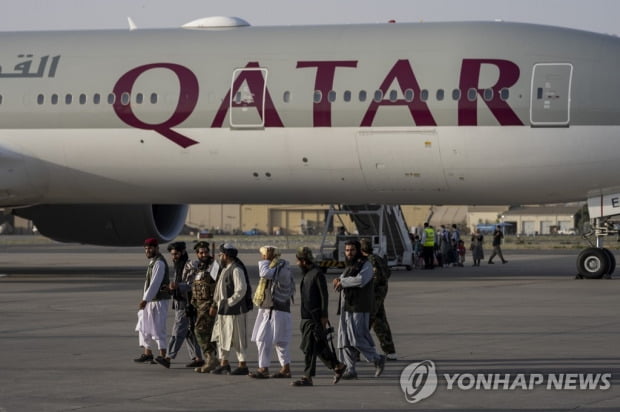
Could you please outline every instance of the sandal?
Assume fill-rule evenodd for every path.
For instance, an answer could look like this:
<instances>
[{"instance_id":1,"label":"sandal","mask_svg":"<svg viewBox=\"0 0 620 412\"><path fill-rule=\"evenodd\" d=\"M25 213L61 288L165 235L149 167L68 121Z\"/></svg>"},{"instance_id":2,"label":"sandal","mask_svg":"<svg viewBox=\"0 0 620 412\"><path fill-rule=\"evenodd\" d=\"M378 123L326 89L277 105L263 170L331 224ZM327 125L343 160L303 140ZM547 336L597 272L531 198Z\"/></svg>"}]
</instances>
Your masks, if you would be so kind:
<instances>
[{"instance_id":1,"label":"sandal","mask_svg":"<svg viewBox=\"0 0 620 412\"><path fill-rule=\"evenodd\" d=\"M313 384L311 380L310 380L306 377L302 377L302 378L291 383L291 386L313 386Z\"/></svg>"},{"instance_id":2,"label":"sandal","mask_svg":"<svg viewBox=\"0 0 620 412\"><path fill-rule=\"evenodd\" d=\"M271 378L277 379L280 378L290 378L292 377L290 372L284 373L286 372L278 372L271 375Z\"/></svg>"},{"instance_id":3,"label":"sandal","mask_svg":"<svg viewBox=\"0 0 620 412\"><path fill-rule=\"evenodd\" d=\"M343 376L343 375L347 368L345 364L341 364L343 365L339 368L338 367L334 368L334 371L333 384L337 384L341 379Z\"/></svg>"},{"instance_id":4,"label":"sandal","mask_svg":"<svg viewBox=\"0 0 620 412\"><path fill-rule=\"evenodd\" d=\"M264 371L256 370L256 371L249 373L248 376L252 378L259 379L265 379L270 377L268 373Z\"/></svg>"}]
</instances>

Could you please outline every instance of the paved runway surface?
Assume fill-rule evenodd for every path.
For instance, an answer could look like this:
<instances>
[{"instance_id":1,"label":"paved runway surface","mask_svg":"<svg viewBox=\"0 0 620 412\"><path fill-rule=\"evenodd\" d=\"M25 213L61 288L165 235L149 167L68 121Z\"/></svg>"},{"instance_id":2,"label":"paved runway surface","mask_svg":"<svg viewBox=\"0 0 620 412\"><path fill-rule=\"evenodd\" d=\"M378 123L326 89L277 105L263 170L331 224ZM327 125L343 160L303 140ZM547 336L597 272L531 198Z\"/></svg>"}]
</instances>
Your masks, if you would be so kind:
<instances>
[{"instance_id":1,"label":"paved runway surface","mask_svg":"<svg viewBox=\"0 0 620 412\"><path fill-rule=\"evenodd\" d=\"M136 364L131 360L141 352L134 329L146 264L142 248L106 248L70 245L4 246L0 247L0 412L29 411L79 411L302 410L466 410L477 411L558 410L619 411L620 405L620 280L574 280L576 252L551 252L505 253L509 263L471 267L393 272L386 306L400 360L389 362L381 378L374 378L372 364L362 364L358 369L361 379L332 385L330 371L318 364L314 388L291 388L288 380L255 380L248 377L197 374L183 365L189 360L184 350L168 370L158 365ZM424 360L433 360L438 378L437 389L431 396L414 404L407 402L400 383L401 372L410 364ZM297 377L304 367L298 333L299 305L293 305L294 333L291 349L293 374ZM258 253L241 253L256 285ZM565 380L565 390L547 389L548 377ZM599 379L591 389L581 389L580 379L588 378ZM249 349L250 369L256 368L256 349L252 342ZM486 389L477 376L501 379ZM329 311L335 320L336 297L333 293ZM510 384L500 381L508 373ZM253 325L255 312L249 317Z\"/></svg>"}]
</instances>

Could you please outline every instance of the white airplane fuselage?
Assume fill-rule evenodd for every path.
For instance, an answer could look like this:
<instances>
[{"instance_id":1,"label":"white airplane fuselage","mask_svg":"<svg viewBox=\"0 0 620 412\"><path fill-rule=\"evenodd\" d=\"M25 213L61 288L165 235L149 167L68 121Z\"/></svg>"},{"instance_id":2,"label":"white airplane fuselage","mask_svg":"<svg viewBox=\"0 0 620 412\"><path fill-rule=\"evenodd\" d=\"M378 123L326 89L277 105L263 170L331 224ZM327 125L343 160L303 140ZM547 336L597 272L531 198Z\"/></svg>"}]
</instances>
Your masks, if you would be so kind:
<instances>
[{"instance_id":1,"label":"white airplane fuselage","mask_svg":"<svg viewBox=\"0 0 620 412\"><path fill-rule=\"evenodd\" d=\"M293 27L241 27L222 29L178 29L119 31L0 33L0 205L8 207L55 204L316 203L520 204L573 201L617 189L620 172L620 106L620 38L547 26L495 22L491 23L431 23Z\"/></svg>"}]
</instances>

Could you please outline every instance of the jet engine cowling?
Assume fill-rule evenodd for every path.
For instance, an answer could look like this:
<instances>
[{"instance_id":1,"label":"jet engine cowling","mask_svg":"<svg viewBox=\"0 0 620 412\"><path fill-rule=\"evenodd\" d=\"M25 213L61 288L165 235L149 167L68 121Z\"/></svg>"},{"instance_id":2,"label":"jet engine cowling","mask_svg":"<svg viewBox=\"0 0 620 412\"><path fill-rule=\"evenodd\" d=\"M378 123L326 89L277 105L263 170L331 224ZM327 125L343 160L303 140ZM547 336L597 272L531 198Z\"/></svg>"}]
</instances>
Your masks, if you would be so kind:
<instances>
[{"instance_id":1,"label":"jet engine cowling","mask_svg":"<svg viewBox=\"0 0 620 412\"><path fill-rule=\"evenodd\" d=\"M145 238L155 237L162 243L168 242L176 237L183 228L186 218L188 209L188 205L114 205L100 204L96 205L82 204L80 205L40 205L14 210L13 213L21 217L32 220L40 233L45 236L61 242L79 243L110 246L137 246L142 245Z\"/></svg>"}]
</instances>

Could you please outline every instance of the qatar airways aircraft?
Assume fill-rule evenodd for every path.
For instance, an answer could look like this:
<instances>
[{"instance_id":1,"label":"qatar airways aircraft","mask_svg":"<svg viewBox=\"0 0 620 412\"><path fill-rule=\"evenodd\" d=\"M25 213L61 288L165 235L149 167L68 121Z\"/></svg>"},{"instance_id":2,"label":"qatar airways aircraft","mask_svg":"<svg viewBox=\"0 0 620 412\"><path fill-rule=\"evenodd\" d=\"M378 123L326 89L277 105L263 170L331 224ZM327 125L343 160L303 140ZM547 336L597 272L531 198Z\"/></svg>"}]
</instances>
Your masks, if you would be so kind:
<instances>
[{"instance_id":1,"label":"qatar airways aircraft","mask_svg":"<svg viewBox=\"0 0 620 412\"><path fill-rule=\"evenodd\" d=\"M284 27L253 27L237 17L200 19L177 29L0 33L0 206L32 220L44 235L63 241L102 244L137 244L152 234L164 241L174 238L183 225L188 203L493 204L547 203L588 199L597 243L580 254L577 267L584 276L597 277L614 271L615 257L602 247L601 239L615 230L605 219L620 213L620 38L564 28L502 22L427 23Z\"/></svg>"}]
</instances>

